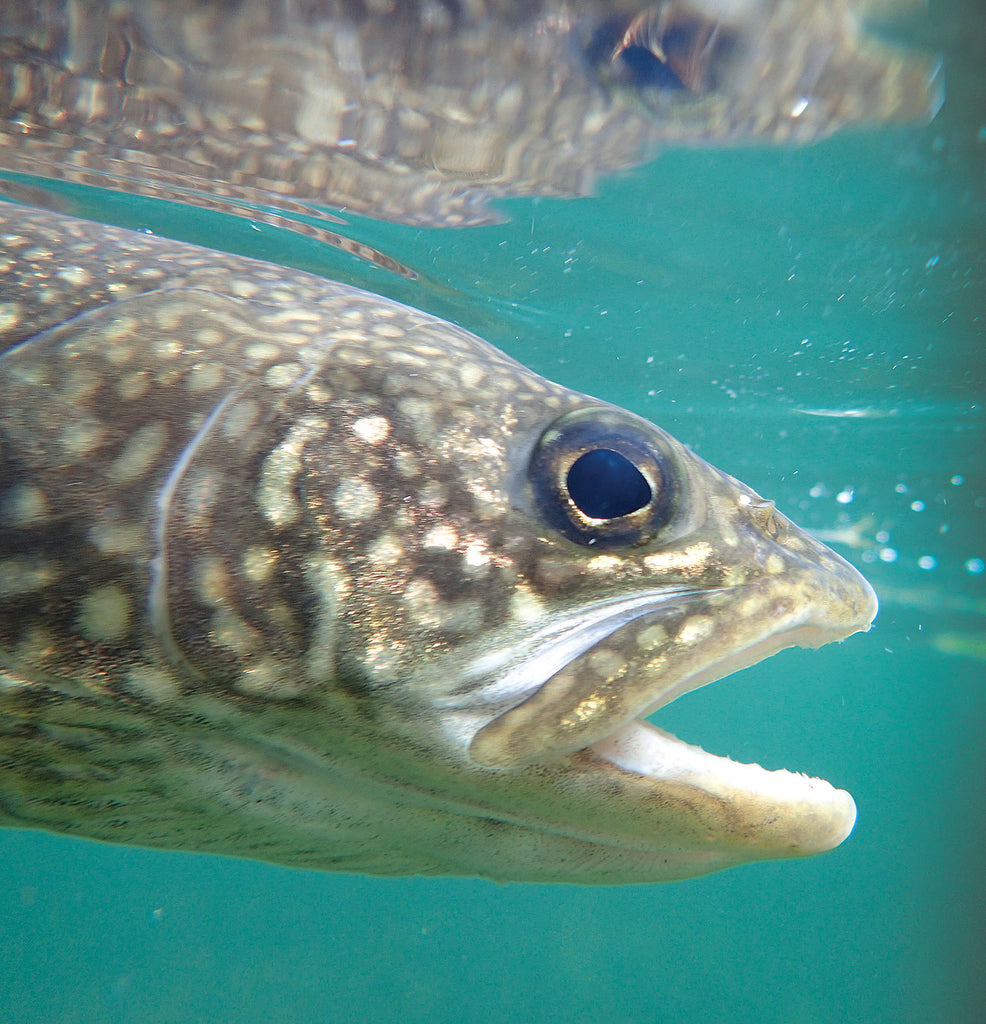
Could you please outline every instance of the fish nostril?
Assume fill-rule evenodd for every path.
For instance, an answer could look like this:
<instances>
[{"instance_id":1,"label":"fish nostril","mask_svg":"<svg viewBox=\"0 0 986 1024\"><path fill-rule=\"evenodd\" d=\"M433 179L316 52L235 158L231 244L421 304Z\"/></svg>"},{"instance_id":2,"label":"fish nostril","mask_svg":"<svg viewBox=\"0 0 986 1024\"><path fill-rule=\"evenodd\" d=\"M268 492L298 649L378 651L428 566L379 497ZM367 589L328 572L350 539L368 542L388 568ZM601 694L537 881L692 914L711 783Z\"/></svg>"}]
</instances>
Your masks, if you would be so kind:
<instances>
[{"instance_id":1,"label":"fish nostril","mask_svg":"<svg viewBox=\"0 0 986 1024\"><path fill-rule=\"evenodd\" d=\"M776 511L774 502L770 500L766 500L758 502L754 502L749 505L753 519L766 535L772 539L778 539L782 531L782 522Z\"/></svg>"}]
</instances>

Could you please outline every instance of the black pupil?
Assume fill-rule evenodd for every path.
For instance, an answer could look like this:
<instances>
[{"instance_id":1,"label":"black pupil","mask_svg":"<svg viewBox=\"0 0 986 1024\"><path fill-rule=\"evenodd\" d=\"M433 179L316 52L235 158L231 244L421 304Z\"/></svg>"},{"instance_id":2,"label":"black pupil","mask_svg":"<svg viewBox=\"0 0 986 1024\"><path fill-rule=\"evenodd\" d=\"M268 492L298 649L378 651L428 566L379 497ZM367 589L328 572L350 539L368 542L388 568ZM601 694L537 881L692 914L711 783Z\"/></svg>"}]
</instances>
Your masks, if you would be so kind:
<instances>
[{"instance_id":1,"label":"black pupil","mask_svg":"<svg viewBox=\"0 0 986 1024\"><path fill-rule=\"evenodd\" d=\"M569 470L567 478L568 491L572 501L587 516L594 519L612 519L627 515L649 504L652 497L651 487L637 467L619 452L601 447L585 453L576 460Z\"/></svg>"},{"instance_id":2,"label":"black pupil","mask_svg":"<svg viewBox=\"0 0 986 1024\"><path fill-rule=\"evenodd\" d=\"M620 59L630 75L632 83L640 87L650 86L670 90L683 89L683 83L666 62L657 57L654 53L642 46L631 45L621 52Z\"/></svg>"}]
</instances>

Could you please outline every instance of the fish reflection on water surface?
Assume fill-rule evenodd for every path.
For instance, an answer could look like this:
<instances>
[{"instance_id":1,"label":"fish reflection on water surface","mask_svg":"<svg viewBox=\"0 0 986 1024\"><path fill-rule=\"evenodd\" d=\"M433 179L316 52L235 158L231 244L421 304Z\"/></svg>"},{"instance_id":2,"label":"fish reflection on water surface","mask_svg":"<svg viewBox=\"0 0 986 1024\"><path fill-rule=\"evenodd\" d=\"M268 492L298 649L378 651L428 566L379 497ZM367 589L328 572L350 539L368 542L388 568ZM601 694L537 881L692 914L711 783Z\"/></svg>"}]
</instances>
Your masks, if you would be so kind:
<instances>
[{"instance_id":1,"label":"fish reflection on water surface","mask_svg":"<svg viewBox=\"0 0 986 1024\"><path fill-rule=\"evenodd\" d=\"M817 140L844 126L928 117L938 101L932 60L882 42L864 26L867 0L504 0L363 2L342 0L204 2L200 0L53 0L39 5L0 0L0 168L36 179L60 179L228 210L343 244L322 204L401 222L430 225L476 224L494 220L491 197L586 195L599 177L640 163L670 146Z\"/></svg>"},{"instance_id":2,"label":"fish reflection on water surface","mask_svg":"<svg viewBox=\"0 0 986 1024\"><path fill-rule=\"evenodd\" d=\"M877 608L873 591L851 566L790 522L769 503L640 417L546 381L463 329L376 295L276 266L0 203L0 819L4 824L153 847L223 853L302 867L387 874L464 874L511 880L618 883L682 878L749 861L812 854L839 844L855 822L852 797L820 780L714 757L642 720L677 696L792 645L814 647L868 628Z\"/></svg>"}]
</instances>

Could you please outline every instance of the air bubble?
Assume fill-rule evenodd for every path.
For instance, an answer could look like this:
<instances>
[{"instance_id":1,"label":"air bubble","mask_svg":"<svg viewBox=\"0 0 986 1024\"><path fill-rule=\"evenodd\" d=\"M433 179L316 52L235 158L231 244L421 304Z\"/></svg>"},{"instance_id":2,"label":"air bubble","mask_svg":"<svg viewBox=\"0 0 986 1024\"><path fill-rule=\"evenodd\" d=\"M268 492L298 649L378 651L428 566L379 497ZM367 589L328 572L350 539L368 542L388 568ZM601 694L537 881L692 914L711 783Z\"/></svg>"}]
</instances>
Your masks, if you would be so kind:
<instances>
[{"instance_id":1,"label":"air bubble","mask_svg":"<svg viewBox=\"0 0 986 1024\"><path fill-rule=\"evenodd\" d=\"M918 561L918 566L924 570L931 570L937 567L937 560L932 556L927 555L919 557Z\"/></svg>"},{"instance_id":2,"label":"air bubble","mask_svg":"<svg viewBox=\"0 0 986 1024\"><path fill-rule=\"evenodd\" d=\"M986 564L981 558L971 558L965 564L966 571L972 574L977 575L983 573Z\"/></svg>"}]
</instances>

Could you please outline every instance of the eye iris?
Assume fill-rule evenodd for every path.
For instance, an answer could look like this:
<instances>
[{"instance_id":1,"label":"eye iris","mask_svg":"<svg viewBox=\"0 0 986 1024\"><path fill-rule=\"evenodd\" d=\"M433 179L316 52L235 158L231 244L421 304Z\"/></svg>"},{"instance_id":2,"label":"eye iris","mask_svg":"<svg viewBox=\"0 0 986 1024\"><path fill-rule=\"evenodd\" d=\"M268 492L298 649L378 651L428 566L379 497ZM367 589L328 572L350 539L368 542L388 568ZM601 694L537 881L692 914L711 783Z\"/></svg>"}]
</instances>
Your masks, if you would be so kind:
<instances>
[{"instance_id":1,"label":"eye iris","mask_svg":"<svg viewBox=\"0 0 986 1024\"><path fill-rule=\"evenodd\" d=\"M578 458L569 469L566 482L569 495L576 506L587 516L594 519L612 519L627 515L648 505L652 497L652 490L646 479L635 465L619 452L604 447L587 452Z\"/></svg>"}]
</instances>

